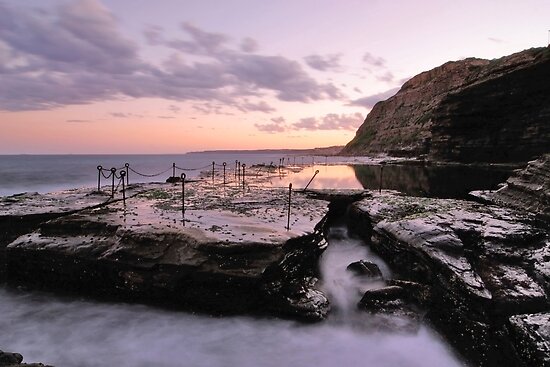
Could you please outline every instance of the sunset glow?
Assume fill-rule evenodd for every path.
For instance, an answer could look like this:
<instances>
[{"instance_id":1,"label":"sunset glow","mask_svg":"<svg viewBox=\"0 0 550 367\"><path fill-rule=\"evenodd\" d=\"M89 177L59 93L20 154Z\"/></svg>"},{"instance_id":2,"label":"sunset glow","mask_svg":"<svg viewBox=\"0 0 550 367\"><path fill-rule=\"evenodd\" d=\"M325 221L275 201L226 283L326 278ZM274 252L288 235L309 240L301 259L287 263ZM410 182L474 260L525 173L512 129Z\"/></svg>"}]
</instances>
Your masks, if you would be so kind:
<instances>
[{"instance_id":1,"label":"sunset glow","mask_svg":"<svg viewBox=\"0 0 550 367\"><path fill-rule=\"evenodd\" d=\"M374 103L390 96L410 77L448 61L469 57L494 58L533 47L546 46L548 39L550 5L549 1L468 1L451 3L442 1L305 1L263 2L250 0L230 1L131 1L112 0L40 1L0 0L0 154L79 153L176 153L212 149L308 148L347 144Z\"/></svg>"}]
</instances>

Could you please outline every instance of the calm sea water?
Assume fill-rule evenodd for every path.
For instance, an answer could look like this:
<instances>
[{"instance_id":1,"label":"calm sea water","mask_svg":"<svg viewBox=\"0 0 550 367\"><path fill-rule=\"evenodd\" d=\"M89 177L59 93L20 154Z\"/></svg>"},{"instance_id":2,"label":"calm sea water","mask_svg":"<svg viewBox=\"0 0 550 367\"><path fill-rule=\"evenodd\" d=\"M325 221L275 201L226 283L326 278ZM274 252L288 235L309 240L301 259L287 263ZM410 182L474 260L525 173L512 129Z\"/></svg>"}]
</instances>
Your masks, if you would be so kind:
<instances>
[{"instance_id":1,"label":"calm sea water","mask_svg":"<svg viewBox=\"0 0 550 367\"><path fill-rule=\"evenodd\" d=\"M225 160L233 168L236 160L249 165L253 163L264 163L268 164L273 161L278 164L280 157L268 154L233 154L229 156L222 154L205 154L159 155L10 155L0 156L0 196L4 196L27 191L36 191L42 193L78 187L93 187L97 186L98 172L96 167L100 165L107 169L114 167L120 169L127 163L136 171L146 174L154 174L164 171L168 172L156 177L141 177L130 171L130 182L152 182L163 181L173 173L171 168L173 163L182 168L191 169L210 166L213 161L221 165ZM200 171L194 170L185 172L191 178L197 176ZM178 175L182 172L177 170Z\"/></svg>"}]
</instances>

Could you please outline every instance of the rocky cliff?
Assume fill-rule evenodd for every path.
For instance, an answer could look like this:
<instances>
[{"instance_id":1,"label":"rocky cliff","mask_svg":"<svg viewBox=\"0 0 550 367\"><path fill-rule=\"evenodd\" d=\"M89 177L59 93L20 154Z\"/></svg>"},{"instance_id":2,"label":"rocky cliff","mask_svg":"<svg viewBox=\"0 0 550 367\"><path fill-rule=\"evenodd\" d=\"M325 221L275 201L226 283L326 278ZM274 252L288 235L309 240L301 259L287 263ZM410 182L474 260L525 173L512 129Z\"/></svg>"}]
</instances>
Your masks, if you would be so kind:
<instances>
[{"instance_id":1,"label":"rocky cliff","mask_svg":"<svg viewBox=\"0 0 550 367\"><path fill-rule=\"evenodd\" d=\"M538 48L527 50L495 60L487 60L470 58L459 61L446 63L436 68L418 75L407 81L394 96L375 105L358 130L354 139L343 148L342 155L361 155L383 153L399 156L427 156L430 160L466 162L523 162L548 151L550 144L550 83L550 48Z\"/></svg>"}]
</instances>

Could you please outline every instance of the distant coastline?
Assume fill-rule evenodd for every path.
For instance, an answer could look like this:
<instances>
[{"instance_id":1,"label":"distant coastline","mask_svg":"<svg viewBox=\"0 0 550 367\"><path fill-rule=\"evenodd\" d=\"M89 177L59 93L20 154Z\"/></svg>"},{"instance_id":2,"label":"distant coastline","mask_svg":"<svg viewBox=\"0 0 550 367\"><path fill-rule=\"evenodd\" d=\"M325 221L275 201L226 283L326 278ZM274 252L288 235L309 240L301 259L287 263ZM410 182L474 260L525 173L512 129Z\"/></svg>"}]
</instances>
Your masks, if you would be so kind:
<instances>
[{"instance_id":1,"label":"distant coastline","mask_svg":"<svg viewBox=\"0 0 550 367\"><path fill-rule=\"evenodd\" d=\"M185 153L190 155L195 154L272 154L295 155L312 155L331 156L338 155L343 148L343 146L329 146L331 147L326 147L307 149L269 149L247 150L241 150L237 149L233 150L214 150L196 151Z\"/></svg>"}]
</instances>

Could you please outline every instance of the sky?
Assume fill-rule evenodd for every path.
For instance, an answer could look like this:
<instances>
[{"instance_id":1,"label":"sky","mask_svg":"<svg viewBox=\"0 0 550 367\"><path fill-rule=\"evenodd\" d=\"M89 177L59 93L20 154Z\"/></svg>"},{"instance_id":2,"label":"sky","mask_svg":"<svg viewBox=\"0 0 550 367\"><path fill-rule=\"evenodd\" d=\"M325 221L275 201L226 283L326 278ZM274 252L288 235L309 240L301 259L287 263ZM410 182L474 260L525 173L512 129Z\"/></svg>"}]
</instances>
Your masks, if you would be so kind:
<instances>
[{"instance_id":1,"label":"sky","mask_svg":"<svg viewBox=\"0 0 550 367\"><path fill-rule=\"evenodd\" d=\"M247 0L0 0L0 154L50 154L177 153L215 149L311 148L347 144L374 104L394 94L404 82L413 76L449 61L472 57L492 59L530 48L546 46L549 41L550 19L550 0L462 0L383 1L371 0L287 0L269 1Z\"/></svg>"}]
</instances>

